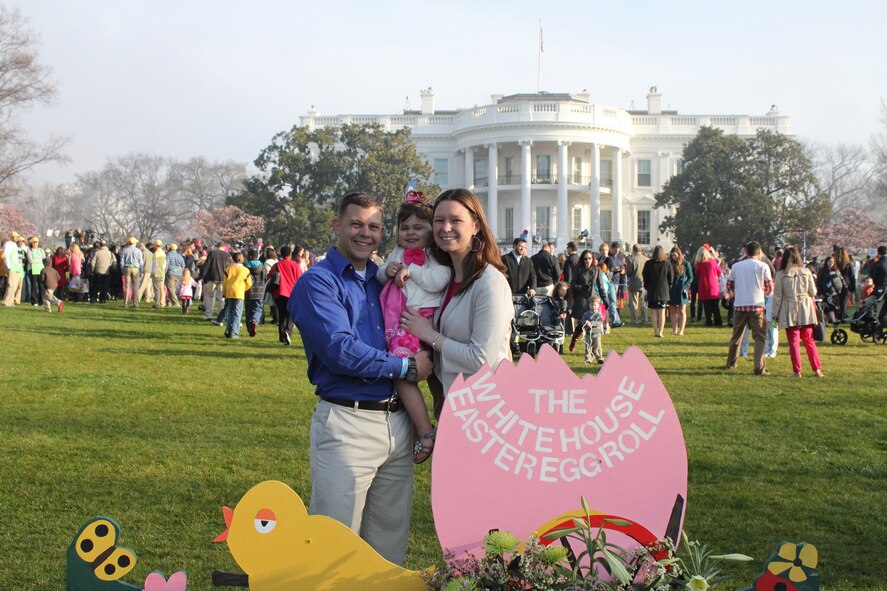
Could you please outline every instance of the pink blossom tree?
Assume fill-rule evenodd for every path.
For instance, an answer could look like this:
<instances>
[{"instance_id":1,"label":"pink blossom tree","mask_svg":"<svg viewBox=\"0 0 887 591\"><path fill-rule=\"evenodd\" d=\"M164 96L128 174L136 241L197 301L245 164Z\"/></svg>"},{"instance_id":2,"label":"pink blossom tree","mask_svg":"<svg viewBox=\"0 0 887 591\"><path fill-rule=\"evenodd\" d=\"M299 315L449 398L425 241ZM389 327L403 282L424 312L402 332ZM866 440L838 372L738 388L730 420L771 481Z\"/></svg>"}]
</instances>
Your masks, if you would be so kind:
<instances>
[{"instance_id":1,"label":"pink blossom tree","mask_svg":"<svg viewBox=\"0 0 887 591\"><path fill-rule=\"evenodd\" d=\"M7 204L0 203L0 238L5 239L13 230L26 237L36 234L37 230L36 226L27 220L27 218L17 209Z\"/></svg>"},{"instance_id":2,"label":"pink blossom tree","mask_svg":"<svg viewBox=\"0 0 887 591\"><path fill-rule=\"evenodd\" d=\"M228 242L234 242L238 241L249 242L263 235L265 222L262 217L248 214L235 206L228 206L208 211L198 211L194 214L191 226L195 237L206 243L212 243L222 240Z\"/></svg>"},{"instance_id":3,"label":"pink blossom tree","mask_svg":"<svg viewBox=\"0 0 887 591\"><path fill-rule=\"evenodd\" d=\"M826 224L816 231L814 235L815 243L808 248L808 256L815 256L822 257L830 255L835 244L843 247L850 253L864 253L870 248L887 243L887 228L875 221L861 210L849 208L844 210L836 221Z\"/></svg>"}]
</instances>

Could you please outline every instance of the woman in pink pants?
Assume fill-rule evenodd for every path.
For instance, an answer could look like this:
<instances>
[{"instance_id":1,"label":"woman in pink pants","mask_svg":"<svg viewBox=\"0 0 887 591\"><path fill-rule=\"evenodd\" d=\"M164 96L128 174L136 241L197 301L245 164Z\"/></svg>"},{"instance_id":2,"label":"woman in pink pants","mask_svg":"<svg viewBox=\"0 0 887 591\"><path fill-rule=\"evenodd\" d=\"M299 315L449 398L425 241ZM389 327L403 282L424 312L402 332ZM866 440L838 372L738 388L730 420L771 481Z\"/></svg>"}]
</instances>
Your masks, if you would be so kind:
<instances>
[{"instance_id":1,"label":"woman in pink pants","mask_svg":"<svg viewBox=\"0 0 887 591\"><path fill-rule=\"evenodd\" d=\"M806 353L815 377L819 378L823 377L822 368L813 336L813 329L817 321L814 299L816 292L815 280L810 272L804 267L799 253L795 247L787 246L784 250L781 263L781 269L776 274L774 285L773 318L777 319L780 328L785 328L789 347L789 353L795 378L801 378L801 361L799 341L803 342Z\"/></svg>"}]
</instances>

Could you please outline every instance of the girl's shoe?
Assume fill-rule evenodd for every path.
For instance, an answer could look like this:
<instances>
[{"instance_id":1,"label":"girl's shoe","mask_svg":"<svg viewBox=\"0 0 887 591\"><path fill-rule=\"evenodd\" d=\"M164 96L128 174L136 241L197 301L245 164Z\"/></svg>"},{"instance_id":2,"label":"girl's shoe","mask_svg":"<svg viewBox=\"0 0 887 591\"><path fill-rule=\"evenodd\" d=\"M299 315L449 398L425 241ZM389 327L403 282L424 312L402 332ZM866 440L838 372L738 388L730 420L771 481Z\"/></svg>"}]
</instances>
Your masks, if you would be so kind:
<instances>
[{"instance_id":1,"label":"girl's shoe","mask_svg":"<svg viewBox=\"0 0 887 591\"><path fill-rule=\"evenodd\" d=\"M821 369L817 369L814 373L814 377L819 378L824 378L824 374L822 370Z\"/></svg>"},{"instance_id":2,"label":"girl's shoe","mask_svg":"<svg viewBox=\"0 0 887 591\"><path fill-rule=\"evenodd\" d=\"M802 376L801 372L794 372L792 377L794 378L798 378L798 379L802 378Z\"/></svg>"},{"instance_id":3,"label":"girl's shoe","mask_svg":"<svg viewBox=\"0 0 887 591\"><path fill-rule=\"evenodd\" d=\"M436 429L432 429L432 431L419 437L414 444L413 453L413 464L420 464L428 460L433 452L436 438ZM424 442L431 443L427 446Z\"/></svg>"}]
</instances>

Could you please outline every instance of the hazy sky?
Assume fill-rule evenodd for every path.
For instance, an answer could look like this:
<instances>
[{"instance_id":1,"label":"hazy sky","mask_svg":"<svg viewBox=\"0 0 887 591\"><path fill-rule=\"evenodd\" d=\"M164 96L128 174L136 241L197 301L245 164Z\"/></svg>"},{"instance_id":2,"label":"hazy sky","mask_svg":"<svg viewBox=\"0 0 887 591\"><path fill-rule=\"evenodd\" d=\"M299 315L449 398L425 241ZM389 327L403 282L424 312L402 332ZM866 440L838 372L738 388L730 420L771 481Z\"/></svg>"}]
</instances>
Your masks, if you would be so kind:
<instances>
[{"instance_id":1,"label":"hazy sky","mask_svg":"<svg viewBox=\"0 0 887 591\"><path fill-rule=\"evenodd\" d=\"M663 95L663 106L687 114L764 114L772 103L790 117L798 138L826 143L864 143L879 122L881 98L887 99L887 1L643 1L557 1L329 1L6 0L8 6L19 8L42 37L41 62L52 67L59 91L56 105L30 111L23 121L31 137L71 136L68 166L47 165L32 174L32 183L73 181L76 174L101 168L106 159L137 151L184 159L195 156L251 162L276 132L292 127L313 103L322 114L362 113L391 114L420 105L419 90L432 85L439 110L489 103L491 93L536 92L540 17L544 33L542 90L554 92L590 91L592 101L627 109L632 102L644 109L646 90L655 84Z\"/></svg>"}]
</instances>

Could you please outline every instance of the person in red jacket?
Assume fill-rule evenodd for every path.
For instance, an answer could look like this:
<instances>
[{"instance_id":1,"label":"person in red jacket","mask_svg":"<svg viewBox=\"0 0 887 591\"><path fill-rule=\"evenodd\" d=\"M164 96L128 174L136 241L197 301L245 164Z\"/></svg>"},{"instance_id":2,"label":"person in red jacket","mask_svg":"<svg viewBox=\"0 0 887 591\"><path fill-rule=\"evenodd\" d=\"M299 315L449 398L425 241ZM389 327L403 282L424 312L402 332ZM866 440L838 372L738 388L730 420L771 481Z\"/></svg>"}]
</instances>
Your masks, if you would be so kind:
<instances>
[{"instance_id":1,"label":"person in red jacket","mask_svg":"<svg viewBox=\"0 0 887 591\"><path fill-rule=\"evenodd\" d=\"M718 278L722 274L716 252L707 243L698 249L695 258L695 273L698 278L698 299L705 311L705 326L722 326L722 320L719 305L721 295Z\"/></svg>"},{"instance_id":2,"label":"person in red jacket","mask_svg":"<svg viewBox=\"0 0 887 591\"><path fill-rule=\"evenodd\" d=\"M292 331L294 325L288 310L289 297L296 283L303 273L300 264L292 259L292 249L286 244L279 251L280 258L272 268L268 276L268 284L272 286L272 292L278 312L279 342L290 346Z\"/></svg>"}]
</instances>

